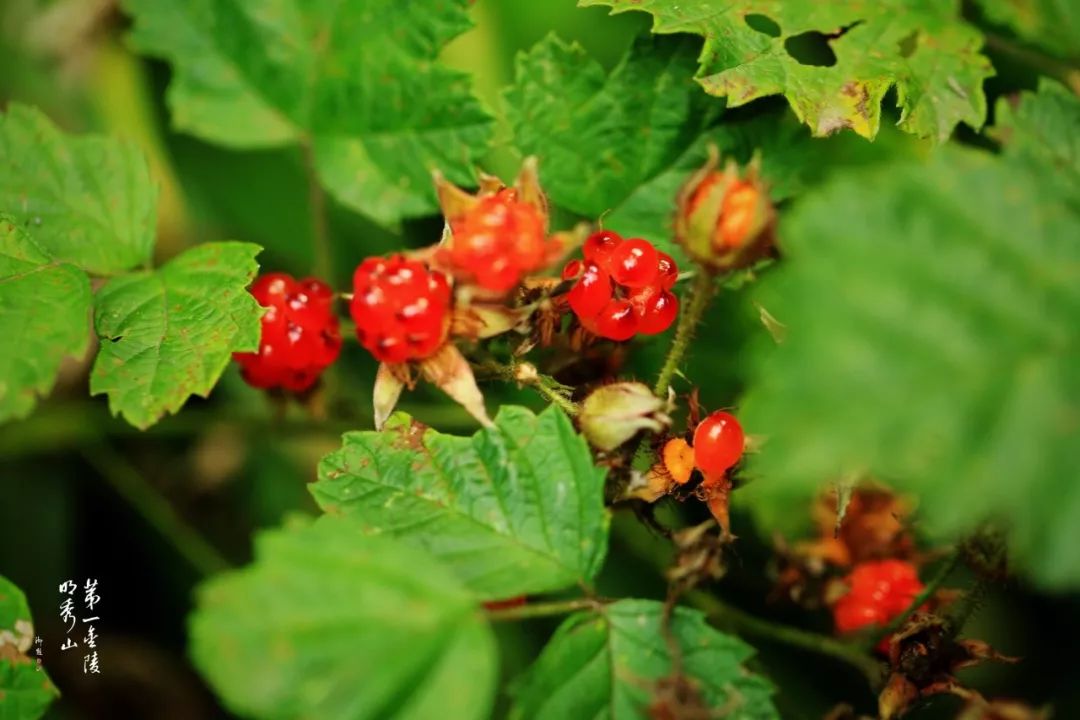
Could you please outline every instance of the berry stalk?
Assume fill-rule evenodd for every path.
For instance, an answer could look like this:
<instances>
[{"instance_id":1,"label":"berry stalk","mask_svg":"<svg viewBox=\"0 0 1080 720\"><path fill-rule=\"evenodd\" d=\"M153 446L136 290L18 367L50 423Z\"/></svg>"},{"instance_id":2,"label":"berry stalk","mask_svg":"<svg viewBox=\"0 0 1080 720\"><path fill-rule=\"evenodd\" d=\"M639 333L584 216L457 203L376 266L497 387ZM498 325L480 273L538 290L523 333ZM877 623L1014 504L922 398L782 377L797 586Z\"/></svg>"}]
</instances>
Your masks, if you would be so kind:
<instances>
[{"instance_id":1,"label":"berry stalk","mask_svg":"<svg viewBox=\"0 0 1080 720\"><path fill-rule=\"evenodd\" d=\"M715 275L702 267L695 276L688 292L688 300L679 319L674 340L658 376L653 393L660 398L666 395L675 374L686 355L695 331L716 291Z\"/></svg>"}]
</instances>

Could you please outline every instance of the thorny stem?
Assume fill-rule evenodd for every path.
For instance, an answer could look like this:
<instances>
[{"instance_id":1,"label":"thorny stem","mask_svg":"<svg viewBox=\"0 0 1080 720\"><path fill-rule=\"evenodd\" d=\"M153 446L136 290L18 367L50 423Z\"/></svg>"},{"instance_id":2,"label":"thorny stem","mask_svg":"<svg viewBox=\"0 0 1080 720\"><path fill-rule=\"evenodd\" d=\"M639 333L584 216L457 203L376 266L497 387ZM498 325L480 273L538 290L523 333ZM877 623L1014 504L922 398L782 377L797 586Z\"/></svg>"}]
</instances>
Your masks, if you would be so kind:
<instances>
[{"instance_id":1,"label":"thorny stem","mask_svg":"<svg viewBox=\"0 0 1080 720\"><path fill-rule=\"evenodd\" d=\"M884 677L882 664L861 649L830 637L761 619L726 603L703 591L692 591L683 595L689 602L702 610L713 624L730 627L743 633L829 657L843 662L859 670L874 689L879 688Z\"/></svg>"},{"instance_id":2,"label":"thorny stem","mask_svg":"<svg viewBox=\"0 0 1080 720\"><path fill-rule=\"evenodd\" d=\"M658 376L654 389L654 395L662 398L666 395L672 380L688 350L695 330L716 291L715 274L703 269L694 276L689 292L689 301L680 316L674 339Z\"/></svg>"},{"instance_id":3,"label":"thorny stem","mask_svg":"<svg viewBox=\"0 0 1080 720\"><path fill-rule=\"evenodd\" d=\"M325 192L317 175L311 140L306 140L302 143L303 161L308 188L309 211L311 215L311 225L313 257L312 271L314 276L333 283L332 254L329 241L326 200Z\"/></svg>"},{"instance_id":4,"label":"thorny stem","mask_svg":"<svg viewBox=\"0 0 1080 720\"><path fill-rule=\"evenodd\" d=\"M567 395L568 388L560 383L551 376L536 372L524 375L517 371L525 364L516 364L504 365L495 361L488 361L477 365L476 369L490 374L503 380L520 383L531 387L539 394L550 402L556 405L572 417L577 415L580 409Z\"/></svg>"},{"instance_id":5,"label":"thorny stem","mask_svg":"<svg viewBox=\"0 0 1080 720\"><path fill-rule=\"evenodd\" d=\"M962 553L957 549L948 557L931 580L927 583L923 590L914 598L905 611L896 617L871 637L865 646L870 647L876 646L884 638L898 631L912 614L929 601L946 580L958 564Z\"/></svg>"},{"instance_id":6,"label":"thorny stem","mask_svg":"<svg viewBox=\"0 0 1080 720\"><path fill-rule=\"evenodd\" d=\"M125 457L104 444L97 444L82 449L83 457L111 487L172 545L197 572L205 577L228 569L231 565L214 547L193 528L184 522L167 500L153 489L147 481Z\"/></svg>"},{"instance_id":7,"label":"thorny stem","mask_svg":"<svg viewBox=\"0 0 1080 720\"><path fill-rule=\"evenodd\" d=\"M587 609L598 610L602 609L603 603L597 600L585 598L577 598L568 600L529 604L508 608L487 611L487 618L492 621L513 621L568 614L575 611Z\"/></svg>"}]
</instances>

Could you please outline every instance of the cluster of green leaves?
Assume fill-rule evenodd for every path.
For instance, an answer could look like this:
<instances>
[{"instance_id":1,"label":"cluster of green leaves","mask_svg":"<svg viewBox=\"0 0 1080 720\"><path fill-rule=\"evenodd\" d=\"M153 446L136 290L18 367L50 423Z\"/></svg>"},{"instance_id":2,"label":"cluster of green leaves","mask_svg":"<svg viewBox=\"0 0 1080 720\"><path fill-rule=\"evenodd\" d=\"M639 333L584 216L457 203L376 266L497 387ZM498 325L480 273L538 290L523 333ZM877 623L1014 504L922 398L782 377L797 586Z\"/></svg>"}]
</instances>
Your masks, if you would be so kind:
<instances>
[{"instance_id":1,"label":"cluster of green leaves","mask_svg":"<svg viewBox=\"0 0 1080 720\"><path fill-rule=\"evenodd\" d=\"M40 717L48 706L58 696L58 691L46 673L30 655L35 637L30 611L23 592L8 579L0 575L0 718L7 720L21 720Z\"/></svg>"},{"instance_id":2,"label":"cluster of green leaves","mask_svg":"<svg viewBox=\"0 0 1080 720\"><path fill-rule=\"evenodd\" d=\"M91 341L91 315L100 347L91 373L90 392L108 395L111 410L142 429L179 408L191 394L208 395L234 351L257 348L260 309L244 288L255 275L257 246L240 243L212 243L192 249L156 270L148 270L154 246L156 190L144 158L129 144L109 138L64 136L38 111L14 104L0 119L0 332L6 340L0 347L0 422L30 413L38 396L52 388L64 357L83 358Z\"/></svg>"},{"instance_id":3,"label":"cluster of green leaves","mask_svg":"<svg viewBox=\"0 0 1080 720\"><path fill-rule=\"evenodd\" d=\"M783 220L785 262L761 284L758 300L789 329L779 348L762 343L751 362L754 378L741 406L747 430L769 436L752 469L762 480L751 484L745 497L772 528L790 522L786 509L810 498L823 481L870 473L917 495L922 526L943 539L957 538L991 520L1007 526L1017 566L1048 588L1080 587L1080 490L1075 480L1080 461L1080 160L1080 98L1048 80L1035 92L998 104L996 135L1004 143L1000 155L948 147L925 162L900 163L838 179L804 198Z\"/></svg>"},{"instance_id":4,"label":"cluster of green leaves","mask_svg":"<svg viewBox=\"0 0 1080 720\"><path fill-rule=\"evenodd\" d=\"M602 503L605 472L594 465L590 450L561 409L552 406L538 415L520 407L504 406L491 427L468 438L443 435L399 413L380 431L346 433L342 448L323 459L312 493L327 514L313 523L262 535L253 566L209 581L199 592L199 609L190 623L194 658L227 703L237 712L258 717L487 717L498 680L495 641L481 602L589 585L606 556L608 514ZM625 600L568 617L537 664L516 687L514 713L521 717L641 717L675 667L661 632L662 604ZM683 650L683 672L711 707L728 707L732 718L775 718L768 683L742 668L752 651L739 640L707 627L700 613L678 611L671 628ZM252 613L252 598L259 598L259 610Z\"/></svg>"}]
</instances>

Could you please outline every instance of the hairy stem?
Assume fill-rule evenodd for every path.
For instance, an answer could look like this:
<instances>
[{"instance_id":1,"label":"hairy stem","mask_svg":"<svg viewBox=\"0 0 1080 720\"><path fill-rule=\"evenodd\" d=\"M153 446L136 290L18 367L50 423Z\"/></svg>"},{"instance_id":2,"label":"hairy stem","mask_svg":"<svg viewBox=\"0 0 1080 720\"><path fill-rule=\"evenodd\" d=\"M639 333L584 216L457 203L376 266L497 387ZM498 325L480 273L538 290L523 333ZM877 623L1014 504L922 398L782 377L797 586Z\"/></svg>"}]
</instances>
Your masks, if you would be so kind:
<instances>
[{"instance_id":1,"label":"hairy stem","mask_svg":"<svg viewBox=\"0 0 1080 720\"><path fill-rule=\"evenodd\" d=\"M866 643L867 648L875 646L884 638L894 633L902 627L909 617L930 599L942 585L959 563L962 553L958 550L950 555L920 593L916 596L905 611L897 616L879 631Z\"/></svg>"},{"instance_id":2,"label":"hairy stem","mask_svg":"<svg viewBox=\"0 0 1080 720\"><path fill-rule=\"evenodd\" d=\"M492 621L513 621L568 614L580 610L589 609L598 610L602 608L603 604L596 600L584 598L578 598L569 600L534 603L502 609L487 610L487 618Z\"/></svg>"},{"instance_id":3,"label":"hairy stem","mask_svg":"<svg viewBox=\"0 0 1080 720\"><path fill-rule=\"evenodd\" d=\"M665 396L678 369L685 357L696 329L716 290L715 275L703 268L695 276L688 292L688 301L681 313L673 342L658 376L654 389L654 394L661 398Z\"/></svg>"},{"instance_id":4,"label":"hairy stem","mask_svg":"<svg viewBox=\"0 0 1080 720\"><path fill-rule=\"evenodd\" d=\"M882 664L861 649L830 637L761 619L726 603L703 591L690 591L684 595L687 601L702 610L713 624L728 627L740 633L779 643L836 659L849 665L860 671L874 689L880 688L884 675Z\"/></svg>"},{"instance_id":5,"label":"hairy stem","mask_svg":"<svg viewBox=\"0 0 1080 720\"><path fill-rule=\"evenodd\" d=\"M336 281L333 275L332 251L330 246L327 217L326 196L317 174L311 140L306 138L302 145L303 161L308 188L308 201L311 218L311 238L313 254L312 272L314 276L332 284Z\"/></svg>"},{"instance_id":6,"label":"hairy stem","mask_svg":"<svg viewBox=\"0 0 1080 720\"><path fill-rule=\"evenodd\" d=\"M556 405L572 417L577 415L580 409L577 404L570 400L567 391L571 389L560 383L551 376L536 372L535 368L528 363L513 363L506 365L493 360L478 364L475 368L478 374L486 374L505 381L514 382L531 387L539 394L551 403ZM528 372L522 372L523 368L528 368Z\"/></svg>"},{"instance_id":7,"label":"hairy stem","mask_svg":"<svg viewBox=\"0 0 1080 720\"><path fill-rule=\"evenodd\" d=\"M204 538L178 515L168 501L156 491L125 457L104 444L97 444L82 449L82 456L112 488L188 562L201 575L208 576L228 569L231 564Z\"/></svg>"}]
</instances>

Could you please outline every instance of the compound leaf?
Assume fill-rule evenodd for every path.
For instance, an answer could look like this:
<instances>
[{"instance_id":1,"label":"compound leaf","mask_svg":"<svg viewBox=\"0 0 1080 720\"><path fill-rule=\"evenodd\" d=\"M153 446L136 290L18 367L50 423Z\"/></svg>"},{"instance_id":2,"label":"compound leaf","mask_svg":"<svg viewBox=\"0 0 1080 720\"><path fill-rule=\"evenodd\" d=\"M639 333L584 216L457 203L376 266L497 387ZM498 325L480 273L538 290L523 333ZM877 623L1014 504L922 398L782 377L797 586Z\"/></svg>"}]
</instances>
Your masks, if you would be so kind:
<instances>
[{"instance_id":1,"label":"compound leaf","mask_svg":"<svg viewBox=\"0 0 1080 720\"><path fill-rule=\"evenodd\" d=\"M709 93L726 98L730 108L770 95L784 95L799 118L819 137L847 127L870 139L879 131L882 97L895 84L902 113L898 126L918 136L944 141L960 121L978 129L987 115L982 83L994 71L980 51L983 35L960 19L958 0L885 0L873 3L851 0L820 3L809 0L739 0L719 4L711 0L579 0L582 6L605 5L615 12L644 11L654 16L654 33L692 33L705 37L697 79Z\"/></svg>"},{"instance_id":2,"label":"compound leaf","mask_svg":"<svg viewBox=\"0 0 1080 720\"><path fill-rule=\"evenodd\" d=\"M14 103L0 118L0 211L13 217L20 226L32 229L34 240L55 262L70 263L94 274L115 274L150 262L155 236L157 190L145 159L133 144L102 136L65 136L40 111Z\"/></svg>"},{"instance_id":3,"label":"compound leaf","mask_svg":"<svg viewBox=\"0 0 1080 720\"><path fill-rule=\"evenodd\" d=\"M597 572L606 552L608 516L603 506L604 471L594 466L588 447L562 411L552 406L537 415L522 407L504 406L496 417L495 427L482 429L470 438L443 435L399 413L391 417L383 431L346 433L342 449L325 457L319 467L319 482L312 487L315 498L324 511L356 517L368 531L391 535L421 546L448 565L477 594L487 600L554 590L591 579Z\"/></svg>"},{"instance_id":4,"label":"compound leaf","mask_svg":"<svg viewBox=\"0 0 1080 720\"><path fill-rule=\"evenodd\" d=\"M920 525L935 533L953 537L993 520L1009 528L1013 556L1036 580L1048 586L1080 587L1080 441L1080 244L1080 201L1074 184L1053 179L1069 167L1045 162L1037 170L1035 154L1018 147L1000 158L958 149L941 153L927 165L910 164L834 182L785 217L783 242L787 261L763 283L761 303L789 329L783 344L762 343L741 411L749 432L769 436L751 468L762 478L748 485L745 498L775 524L826 481L852 473L870 473L920 496ZM1033 118L1045 117L1046 107L1014 115L1014 142L1037 131ZM1057 137L1057 151L1039 150L1043 159L1067 155ZM1070 98L1074 114L1080 100Z\"/></svg>"},{"instance_id":5,"label":"compound leaf","mask_svg":"<svg viewBox=\"0 0 1080 720\"><path fill-rule=\"evenodd\" d=\"M491 119L471 93L467 77L436 62L444 44L470 27L465 0L350 0L332 3L291 0L189 0L181 3L152 0L125 0L135 19L132 41L139 50L172 62L174 75L168 98L176 128L238 149L310 142L316 168L324 185L345 204L387 225L437 209L429 172L437 166L452 180L466 183L491 134Z\"/></svg>"},{"instance_id":6,"label":"compound leaf","mask_svg":"<svg viewBox=\"0 0 1080 720\"><path fill-rule=\"evenodd\" d=\"M195 663L234 713L260 718L338 718L342 720L373 718L487 718L497 674L494 638L471 594L427 554L386 537L365 536L349 519L325 517L302 529L268 531L256 539L255 562L251 566L207 581L197 592L197 609L190 621L191 649Z\"/></svg>"},{"instance_id":7,"label":"compound leaf","mask_svg":"<svg viewBox=\"0 0 1080 720\"><path fill-rule=\"evenodd\" d=\"M167 413L175 413L193 393L207 397L235 351L252 351L259 345L261 309L245 288L257 271L255 256L261 248L249 243L225 242L200 245L178 256L159 269L111 279L97 294L95 305L95 327L102 344L89 381L91 394L108 394L110 409L137 427L146 428Z\"/></svg>"},{"instance_id":8,"label":"compound leaf","mask_svg":"<svg viewBox=\"0 0 1080 720\"><path fill-rule=\"evenodd\" d=\"M69 264L56 262L19 227L14 217L0 214L0 337L4 338L0 346L0 421L26 416L34 406L38 396L47 393L54 383L62 360L67 356L81 357L86 351L90 336L89 327L90 284L85 273Z\"/></svg>"},{"instance_id":9,"label":"compound leaf","mask_svg":"<svg viewBox=\"0 0 1080 720\"><path fill-rule=\"evenodd\" d=\"M624 600L607 606L597 614L581 613L568 618L559 628L544 651L517 687L513 717L557 720L563 718L655 718L650 708L666 687L668 696L674 698L672 659L662 630L663 604L657 601ZM764 678L750 673L743 667L754 651L736 637L719 632L707 625L702 613L678 606L672 614L670 631L683 652L683 679L695 690L702 707L701 717L720 716L734 720L768 720L780 717L771 701L772 686Z\"/></svg>"}]
</instances>

